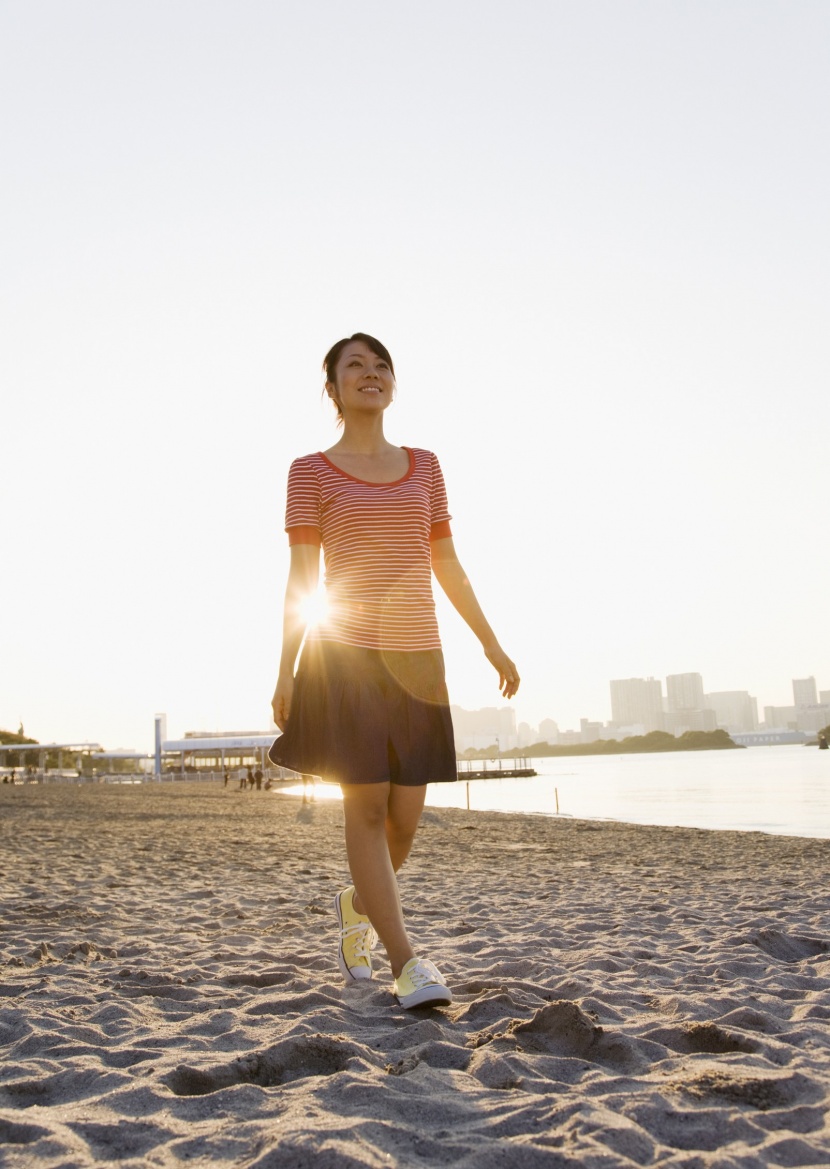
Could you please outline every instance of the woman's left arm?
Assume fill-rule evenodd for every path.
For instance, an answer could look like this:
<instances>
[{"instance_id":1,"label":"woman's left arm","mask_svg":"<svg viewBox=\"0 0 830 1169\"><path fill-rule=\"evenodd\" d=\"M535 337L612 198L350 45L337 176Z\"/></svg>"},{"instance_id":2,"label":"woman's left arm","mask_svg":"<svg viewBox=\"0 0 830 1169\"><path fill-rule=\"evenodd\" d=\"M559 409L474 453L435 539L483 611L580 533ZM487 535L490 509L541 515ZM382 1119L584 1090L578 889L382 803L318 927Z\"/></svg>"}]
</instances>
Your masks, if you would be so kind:
<instances>
[{"instance_id":1,"label":"woman's left arm","mask_svg":"<svg viewBox=\"0 0 830 1169\"><path fill-rule=\"evenodd\" d=\"M481 608L465 572L458 559L452 537L431 541L431 561L433 573L452 604L480 641L486 656L499 674L499 689L505 698L512 698L518 689L520 680L517 668L501 647Z\"/></svg>"}]
</instances>

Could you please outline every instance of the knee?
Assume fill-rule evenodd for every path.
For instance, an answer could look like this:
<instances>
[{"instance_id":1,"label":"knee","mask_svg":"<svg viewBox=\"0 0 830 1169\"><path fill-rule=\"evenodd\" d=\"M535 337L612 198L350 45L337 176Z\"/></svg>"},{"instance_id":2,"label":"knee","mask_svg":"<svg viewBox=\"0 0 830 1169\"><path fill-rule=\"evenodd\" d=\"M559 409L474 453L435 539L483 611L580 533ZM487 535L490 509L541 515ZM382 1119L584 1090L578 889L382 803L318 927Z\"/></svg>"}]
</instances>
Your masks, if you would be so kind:
<instances>
[{"instance_id":1,"label":"knee","mask_svg":"<svg viewBox=\"0 0 830 1169\"><path fill-rule=\"evenodd\" d=\"M409 818L401 818L391 814L386 819L386 831L389 838L393 839L401 844L411 845L416 833L418 825L418 820L413 821Z\"/></svg>"},{"instance_id":2,"label":"knee","mask_svg":"<svg viewBox=\"0 0 830 1169\"><path fill-rule=\"evenodd\" d=\"M345 806L345 812L347 827L364 831L383 833L386 823L387 815L387 809L385 804L369 802L351 803L347 802Z\"/></svg>"}]
</instances>

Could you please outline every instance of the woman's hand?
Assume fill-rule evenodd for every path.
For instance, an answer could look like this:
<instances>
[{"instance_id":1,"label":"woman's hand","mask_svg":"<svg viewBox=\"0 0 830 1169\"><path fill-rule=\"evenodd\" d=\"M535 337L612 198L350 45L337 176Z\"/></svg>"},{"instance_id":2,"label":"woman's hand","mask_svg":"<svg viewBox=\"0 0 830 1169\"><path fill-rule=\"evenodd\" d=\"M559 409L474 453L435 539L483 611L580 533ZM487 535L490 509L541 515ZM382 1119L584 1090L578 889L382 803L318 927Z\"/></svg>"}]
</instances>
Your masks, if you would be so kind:
<instances>
[{"instance_id":1,"label":"woman's hand","mask_svg":"<svg viewBox=\"0 0 830 1169\"><path fill-rule=\"evenodd\" d=\"M517 668L513 662L502 649L499 644L484 646L485 655L497 671L499 675L499 688L504 697L508 699L512 698L519 688L520 678Z\"/></svg>"},{"instance_id":2,"label":"woman's hand","mask_svg":"<svg viewBox=\"0 0 830 1169\"><path fill-rule=\"evenodd\" d=\"M280 675L271 703L274 721L281 732L285 731L290 712L294 686L294 679L292 675L284 676Z\"/></svg>"}]
</instances>

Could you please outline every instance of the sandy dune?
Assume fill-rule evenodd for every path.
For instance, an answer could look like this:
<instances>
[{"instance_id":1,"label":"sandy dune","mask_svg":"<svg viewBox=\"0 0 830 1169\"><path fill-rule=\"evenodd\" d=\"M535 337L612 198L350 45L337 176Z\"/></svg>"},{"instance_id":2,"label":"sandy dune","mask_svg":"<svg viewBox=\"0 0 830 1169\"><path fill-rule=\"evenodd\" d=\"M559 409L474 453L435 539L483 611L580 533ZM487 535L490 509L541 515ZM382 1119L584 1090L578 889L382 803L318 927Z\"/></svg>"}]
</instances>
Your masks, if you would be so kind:
<instances>
[{"instance_id":1,"label":"sandy dune","mask_svg":"<svg viewBox=\"0 0 830 1169\"><path fill-rule=\"evenodd\" d=\"M216 1165L322 1169L358 1166L462 1166L466 1169L645 1166L730 1167L830 1165L830 841L429 810L402 883L409 924L420 950L448 974L457 1001L445 1011L404 1012L394 1003L382 953L375 982L344 989L336 969L333 896L346 879L340 805L187 785L139 787L1 787L2 877L0 952L0 1164L23 1167Z\"/></svg>"}]
</instances>

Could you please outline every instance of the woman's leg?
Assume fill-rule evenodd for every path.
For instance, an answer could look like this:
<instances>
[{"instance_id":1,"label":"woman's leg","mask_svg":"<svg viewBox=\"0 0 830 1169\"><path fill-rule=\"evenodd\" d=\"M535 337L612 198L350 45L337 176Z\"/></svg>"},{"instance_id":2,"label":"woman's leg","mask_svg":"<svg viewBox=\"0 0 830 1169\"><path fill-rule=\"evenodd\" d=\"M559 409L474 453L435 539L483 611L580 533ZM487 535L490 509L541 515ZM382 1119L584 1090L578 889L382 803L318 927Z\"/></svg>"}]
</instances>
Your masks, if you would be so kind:
<instances>
[{"instance_id":1,"label":"woman's leg","mask_svg":"<svg viewBox=\"0 0 830 1169\"><path fill-rule=\"evenodd\" d=\"M408 853L420 813L419 807L416 815L417 797L401 798L390 783L343 785L347 856L357 896L355 908L367 914L386 950L395 978L409 959L415 957L404 924L395 871ZM420 806L423 802L423 791L419 788L398 790L421 791ZM393 851L397 865L392 861Z\"/></svg>"},{"instance_id":2,"label":"woman's leg","mask_svg":"<svg viewBox=\"0 0 830 1169\"><path fill-rule=\"evenodd\" d=\"M409 855L425 802L426 784L412 787L397 785L392 785L388 805L386 824L386 832L391 862L396 873Z\"/></svg>"}]
</instances>

